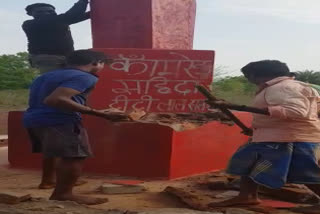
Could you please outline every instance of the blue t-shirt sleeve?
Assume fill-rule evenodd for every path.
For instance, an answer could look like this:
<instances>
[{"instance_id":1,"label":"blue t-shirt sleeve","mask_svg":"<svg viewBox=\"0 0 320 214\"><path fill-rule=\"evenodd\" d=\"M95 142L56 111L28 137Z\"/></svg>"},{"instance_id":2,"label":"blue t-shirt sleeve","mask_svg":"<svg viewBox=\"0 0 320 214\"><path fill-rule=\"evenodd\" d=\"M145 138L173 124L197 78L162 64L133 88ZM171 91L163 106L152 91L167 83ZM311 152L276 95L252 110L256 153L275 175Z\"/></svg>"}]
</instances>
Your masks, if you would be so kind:
<instances>
[{"instance_id":1,"label":"blue t-shirt sleeve","mask_svg":"<svg viewBox=\"0 0 320 214\"><path fill-rule=\"evenodd\" d=\"M96 83L98 79L94 76L89 74L79 74L81 75L76 75L61 83L59 86L60 87L70 88L78 91L82 93L83 92L90 88L92 88Z\"/></svg>"}]
</instances>

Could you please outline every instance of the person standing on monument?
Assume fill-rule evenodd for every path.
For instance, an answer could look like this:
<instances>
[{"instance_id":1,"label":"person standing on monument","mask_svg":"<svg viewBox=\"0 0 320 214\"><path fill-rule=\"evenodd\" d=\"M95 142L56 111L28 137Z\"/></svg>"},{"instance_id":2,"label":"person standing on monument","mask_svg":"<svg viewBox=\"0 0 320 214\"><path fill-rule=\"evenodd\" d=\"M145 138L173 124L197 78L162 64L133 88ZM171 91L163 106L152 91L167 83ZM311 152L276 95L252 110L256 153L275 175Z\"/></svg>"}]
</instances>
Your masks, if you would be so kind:
<instances>
[{"instance_id":1,"label":"person standing on monument","mask_svg":"<svg viewBox=\"0 0 320 214\"><path fill-rule=\"evenodd\" d=\"M28 15L33 17L33 19L25 21L22 26L28 40L28 44L29 60L32 67L39 69L41 73L42 73L65 66L66 62L66 58L70 53L74 51L74 43L70 29L70 25L81 22L90 18L90 12L86 12L89 1L87 0L78 0L70 10L62 14L57 14L53 5L42 3L36 3L26 7L26 11Z\"/></svg>"},{"instance_id":2,"label":"person standing on monument","mask_svg":"<svg viewBox=\"0 0 320 214\"><path fill-rule=\"evenodd\" d=\"M67 67L47 72L35 79L31 86L30 90L29 107L25 113L23 118L24 126L27 128L32 144L33 153L43 153L43 166L41 188L50 187L56 188L50 198L51 200L66 201L74 201L80 204L93 205L107 202L105 199L100 199L74 195L72 191L81 173L84 160L92 155L88 138L87 133L81 122L81 114L87 114L103 118L112 121L129 121L129 117L123 113L106 112L101 110L96 110L86 105L87 98L94 87L98 80L96 73L103 69L106 59L105 54L89 50L80 50L72 53L67 58Z\"/></svg>"}]
</instances>

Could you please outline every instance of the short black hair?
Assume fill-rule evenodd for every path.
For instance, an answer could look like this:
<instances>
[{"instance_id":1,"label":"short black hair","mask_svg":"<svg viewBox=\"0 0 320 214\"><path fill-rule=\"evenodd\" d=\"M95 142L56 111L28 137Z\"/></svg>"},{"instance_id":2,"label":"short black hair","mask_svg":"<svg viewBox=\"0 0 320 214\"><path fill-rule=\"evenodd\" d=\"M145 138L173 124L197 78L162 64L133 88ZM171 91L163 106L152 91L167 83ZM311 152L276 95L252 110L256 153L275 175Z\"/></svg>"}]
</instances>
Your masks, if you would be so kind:
<instances>
[{"instance_id":1,"label":"short black hair","mask_svg":"<svg viewBox=\"0 0 320 214\"><path fill-rule=\"evenodd\" d=\"M104 62L108 62L108 58L107 57L104 53L91 50L77 50L73 52L67 57L67 64L70 66L79 66L88 65L94 63Z\"/></svg>"},{"instance_id":2,"label":"short black hair","mask_svg":"<svg viewBox=\"0 0 320 214\"><path fill-rule=\"evenodd\" d=\"M242 68L241 71L244 75L250 74L254 75L256 77L272 77L274 78L282 76L290 76L291 74L289 69L286 63L281 62L277 60L263 60L261 61L251 62Z\"/></svg>"},{"instance_id":3,"label":"short black hair","mask_svg":"<svg viewBox=\"0 0 320 214\"><path fill-rule=\"evenodd\" d=\"M28 5L25 9L28 15L31 15L33 10L36 8L41 7L51 7L55 10L56 9L53 5L45 3L36 3L34 4Z\"/></svg>"}]
</instances>

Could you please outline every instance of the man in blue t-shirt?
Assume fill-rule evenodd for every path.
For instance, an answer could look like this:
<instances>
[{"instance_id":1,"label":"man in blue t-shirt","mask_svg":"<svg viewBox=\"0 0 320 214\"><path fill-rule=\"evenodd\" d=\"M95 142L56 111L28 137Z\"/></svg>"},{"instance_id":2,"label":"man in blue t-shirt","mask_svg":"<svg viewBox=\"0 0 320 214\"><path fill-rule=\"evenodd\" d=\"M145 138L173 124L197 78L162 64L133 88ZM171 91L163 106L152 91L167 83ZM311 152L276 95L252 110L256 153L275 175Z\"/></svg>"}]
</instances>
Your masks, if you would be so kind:
<instances>
[{"instance_id":1,"label":"man in blue t-shirt","mask_svg":"<svg viewBox=\"0 0 320 214\"><path fill-rule=\"evenodd\" d=\"M81 114L87 114L96 116L111 120L129 120L125 114L114 113L96 110L86 106L86 101L89 94L94 87L98 80L96 73L103 70L106 58L103 53L86 50L80 50L74 52L67 58L68 68L51 71L40 76L32 83L30 90L29 107L24 115L23 122L29 133L33 148L33 152L42 152L44 157L43 162L43 171L42 180L39 188L46 189L51 188L55 189L50 199L54 200L69 201L74 201L81 204L92 205L106 202L105 200L73 195L72 190L80 175L83 161L88 157L92 155L86 131L81 124Z\"/></svg>"}]
</instances>

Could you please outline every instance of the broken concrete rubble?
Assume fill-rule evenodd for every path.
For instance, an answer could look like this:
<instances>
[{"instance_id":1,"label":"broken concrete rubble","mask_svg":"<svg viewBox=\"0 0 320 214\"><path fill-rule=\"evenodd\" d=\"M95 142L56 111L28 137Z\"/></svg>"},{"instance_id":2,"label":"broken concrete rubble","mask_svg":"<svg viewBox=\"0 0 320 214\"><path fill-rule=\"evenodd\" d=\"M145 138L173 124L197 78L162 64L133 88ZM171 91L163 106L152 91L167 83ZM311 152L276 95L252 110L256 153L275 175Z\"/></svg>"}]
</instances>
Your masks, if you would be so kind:
<instances>
[{"instance_id":1,"label":"broken concrete rubble","mask_svg":"<svg viewBox=\"0 0 320 214\"><path fill-rule=\"evenodd\" d=\"M221 193L213 196L216 198L223 199L226 199L238 196L239 195L239 191L228 191Z\"/></svg>"},{"instance_id":2,"label":"broken concrete rubble","mask_svg":"<svg viewBox=\"0 0 320 214\"><path fill-rule=\"evenodd\" d=\"M258 192L262 194L276 199L297 203L319 203L320 201L319 197L303 185L297 185L289 184L280 189L273 189L267 188L261 185ZM225 189L228 190L232 189L235 190L239 190L240 184L240 179L235 179L226 186L229 186ZM208 185L209 188L214 190L215 189L211 188L215 183L214 179L212 182L209 180Z\"/></svg>"},{"instance_id":3,"label":"broken concrete rubble","mask_svg":"<svg viewBox=\"0 0 320 214\"><path fill-rule=\"evenodd\" d=\"M212 110L208 112L204 113L153 113L151 112L147 113L142 110L135 110L127 113L129 118L134 122L143 123L152 123L170 127L176 131L182 131L195 129L209 122L216 121L230 125L233 125L233 122L225 115L221 112L217 110ZM124 113L116 109L106 109L107 112Z\"/></svg>"},{"instance_id":4,"label":"broken concrete rubble","mask_svg":"<svg viewBox=\"0 0 320 214\"><path fill-rule=\"evenodd\" d=\"M87 176L88 185L83 186L76 188L76 192L83 194L89 194L90 197L107 197L92 191L104 182L122 184L139 184L147 187L149 191L133 195L108 195L110 202L106 204L89 208L72 202L48 201L51 191L43 191L36 188L39 178L34 175L2 169L1 174L2 181L0 184L1 189L5 189L9 191L14 191L18 189L22 191L28 189L28 193L37 196L39 198L32 198L30 201L14 205L0 204L0 214L48 214L106 214L137 214L141 212L144 214L170 214L171 212L179 214L184 210L187 214L190 212L197 214L226 214L228 208L237 208L252 211L257 213L284 214L292 214L289 209L296 204L290 204L277 201L265 203L266 199L262 197L263 201L262 205L251 207L243 207L213 208L207 207L207 204L223 200L215 198L216 195L223 193L230 190L222 190L216 191L208 189L206 185L199 185L199 182L204 183L212 178L221 177L223 173L212 173L171 181L147 181L131 180L126 178L98 176ZM187 203L182 203L179 196L169 193L162 193L163 189L169 185L178 189L186 196L188 200L183 200ZM292 187L305 189L302 186L290 185ZM203 207L201 211L195 211L198 206ZM16 181L12 185L13 176ZM183 208L192 208L193 210L186 210ZM176 209L161 209L170 207ZM188 204L195 200L193 205Z\"/></svg>"},{"instance_id":5,"label":"broken concrete rubble","mask_svg":"<svg viewBox=\"0 0 320 214\"><path fill-rule=\"evenodd\" d=\"M104 183L100 188L101 192L105 194L133 194L140 193L146 191L146 188L142 186L138 185L124 185L120 184Z\"/></svg>"},{"instance_id":6,"label":"broken concrete rubble","mask_svg":"<svg viewBox=\"0 0 320 214\"><path fill-rule=\"evenodd\" d=\"M0 203L0 214L35 214L33 213L42 214L138 214L137 212L133 212L122 210L102 210L88 207L77 204L73 202L61 202L45 200L46 201L36 202L23 203L16 205L1 205ZM63 206L65 208L56 208L59 206Z\"/></svg>"},{"instance_id":7,"label":"broken concrete rubble","mask_svg":"<svg viewBox=\"0 0 320 214\"><path fill-rule=\"evenodd\" d=\"M196 194L189 192L182 190L184 189L172 187L169 186L164 190L165 192L177 197L184 203L188 205L189 207L193 209L202 211L206 211L209 209L207 205L203 203L201 198L199 198Z\"/></svg>"},{"instance_id":8,"label":"broken concrete rubble","mask_svg":"<svg viewBox=\"0 0 320 214\"><path fill-rule=\"evenodd\" d=\"M203 195L197 192L191 192L187 190L181 188L171 187L166 187L165 192L170 194L178 198L183 202L193 209L202 211L219 212L226 213L228 207L217 207L213 208L209 206L208 205L213 201L212 197L208 197L207 195ZM273 207L253 206L246 206L245 209L251 211L258 212L256 213L274 214L276 210L277 209L271 208Z\"/></svg>"},{"instance_id":9,"label":"broken concrete rubble","mask_svg":"<svg viewBox=\"0 0 320 214\"><path fill-rule=\"evenodd\" d=\"M131 120L136 121L137 121L144 117L147 113L145 111L141 110L135 110L131 112L128 114L128 115Z\"/></svg>"},{"instance_id":10,"label":"broken concrete rubble","mask_svg":"<svg viewBox=\"0 0 320 214\"><path fill-rule=\"evenodd\" d=\"M203 211L229 213L242 213L249 214L253 213L278 214L292 214L294 211L298 213L316 213L320 214L320 211L316 211L311 209L295 209L301 206L309 206L309 203L318 202L318 197L311 192L305 185L289 184L280 190L271 190L264 187L261 191L264 194L260 194L262 200L259 205L251 206L216 207L212 207L208 206L210 203L222 201L233 197L240 192L234 190L239 190L239 179L240 178L228 175L222 172L217 172L201 176L196 179L194 179L195 183L190 183L187 185L179 187L170 186L165 189L165 192L179 199L189 207L196 210ZM218 188L216 190L212 187ZM280 198L283 200L276 200Z\"/></svg>"},{"instance_id":11,"label":"broken concrete rubble","mask_svg":"<svg viewBox=\"0 0 320 214\"><path fill-rule=\"evenodd\" d=\"M0 192L0 203L7 204L17 204L21 202L27 201L31 199L31 195L29 194L13 192L2 192L4 191Z\"/></svg>"},{"instance_id":12,"label":"broken concrete rubble","mask_svg":"<svg viewBox=\"0 0 320 214\"><path fill-rule=\"evenodd\" d=\"M209 189L220 190L225 190L230 189L230 181L226 176L223 176L219 177L215 177L211 178L208 180L200 184L208 186Z\"/></svg>"}]
</instances>

